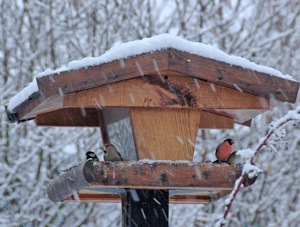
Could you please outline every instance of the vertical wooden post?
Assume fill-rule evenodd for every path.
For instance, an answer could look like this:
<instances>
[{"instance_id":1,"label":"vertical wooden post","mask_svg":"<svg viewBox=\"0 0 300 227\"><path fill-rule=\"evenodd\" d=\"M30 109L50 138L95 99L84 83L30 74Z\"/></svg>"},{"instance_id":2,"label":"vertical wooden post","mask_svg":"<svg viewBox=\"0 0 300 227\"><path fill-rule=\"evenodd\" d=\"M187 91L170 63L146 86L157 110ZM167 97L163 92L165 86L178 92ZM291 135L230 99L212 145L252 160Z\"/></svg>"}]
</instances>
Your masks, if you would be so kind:
<instances>
[{"instance_id":1,"label":"vertical wooden post","mask_svg":"<svg viewBox=\"0 0 300 227\"><path fill-rule=\"evenodd\" d=\"M201 116L201 110L187 109L174 109L152 108L130 108L130 114L137 153L139 159L166 160L187 160L192 161L194 153L194 145L196 142L196 138Z\"/></svg>"},{"instance_id":2,"label":"vertical wooden post","mask_svg":"<svg viewBox=\"0 0 300 227\"><path fill-rule=\"evenodd\" d=\"M121 196L122 200L122 209L123 227L134 227L138 226L149 227L168 227L168 220L169 190L153 190L131 189L126 189L126 192Z\"/></svg>"},{"instance_id":3,"label":"vertical wooden post","mask_svg":"<svg viewBox=\"0 0 300 227\"><path fill-rule=\"evenodd\" d=\"M107 127L104 121L104 119L103 115L102 110L99 110L97 111L98 115L98 119L101 135L102 139L102 143L105 144L105 143L109 143L109 138L107 130Z\"/></svg>"}]
</instances>

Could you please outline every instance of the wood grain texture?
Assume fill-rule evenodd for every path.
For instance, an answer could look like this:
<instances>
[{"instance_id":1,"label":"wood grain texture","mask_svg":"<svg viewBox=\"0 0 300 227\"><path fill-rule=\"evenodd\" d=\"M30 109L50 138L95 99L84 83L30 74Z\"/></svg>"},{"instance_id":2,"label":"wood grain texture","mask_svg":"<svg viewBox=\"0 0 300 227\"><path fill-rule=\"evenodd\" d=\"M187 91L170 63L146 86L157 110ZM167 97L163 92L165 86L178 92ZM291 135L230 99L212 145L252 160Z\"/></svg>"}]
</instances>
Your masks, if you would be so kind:
<instances>
[{"instance_id":1,"label":"wood grain texture","mask_svg":"<svg viewBox=\"0 0 300 227\"><path fill-rule=\"evenodd\" d=\"M243 98L243 94L247 93L270 99L275 99L280 101L295 102L300 84L297 82L277 77L231 65L211 59L169 48L164 50L144 54L99 65L76 70L72 70L37 78L39 90L36 94L23 102L11 112L14 121L22 121L35 118L38 114L52 111L61 107L61 101L57 100L67 94L79 92L99 87L103 85L112 85L115 83L137 78L143 78L147 75L158 75L161 81L165 81L165 76L172 75L178 75L190 78L196 78L214 85L218 85L238 91L243 91L239 95L231 94L230 98L238 100L236 103L246 103ZM162 86L159 88L156 86L158 94L172 100L172 103L163 103L167 106L178 106L182 105L182 101L188 101L183 104L187 107L191 106L191 100L181 100L173 94L169 92L165 93L166 87ZM156 104L150 99L143 99L143 105L161 105L161 103ZM129 101L135 100L139 101L139 96L130 93ZM185 84L180 84L180 89L185 88ZM129 98L124 96L124 101ZM184 92L178 94L187 95ZM216 103L220 102L216 99Z\"/></svg>"},{"instance_id":2,"label":"wood grain texture","mask_svg":"<svg viewBox=\"0 0 300 227\"><path fill-rule=\"evenodd\" d=\"M101 110L103 114L103 117L105 121L105 124L109 125L118 122L127 118L129 118L129 109L127 108L105 108Z\"/></svg>"},{"instance_id":3,"label":"wood grain texture","mask_svg":"<svg viewBox=\"0 0 300 227\"><path fill-rule=\"evenodd\" d=\"M77 202L100 202L115 203L121 202L121 198L119 194L115 194L104 192L99 192L87 190L81 190L78 195L79 201L77 199ZM64 201L68 201L72 202L76 201L75 197L72 195L72 196L65 199Z\"/></svg>"},{"instance_id":4,"label":"wood grain texture","mask_svg":"<svg viewBox=\"0 0 300 227\"><path fill-rule=\"evenodd\" d=\"M88 108L67 108L63 109L55 110L54 111L38 114L35 119L37 126L44 126L67 127L99 127L99 121L97 121L97 112L100 109ZM247 121L264 112L263 110L247 110L226 109L222 109L214 111L216 113L211 113L203 110L199 125L199 128L208 129L232 129L234 122L248 126L252 125L251 124L251 119L248 123ZM105 111L105 119L108 119L106 124L110 124L123 119L130 115L124 115L124 111L128 112L128 108L105 108L101 110ZM112 117L116 116L121 113L121 117L112 119ZM88 112L85 114L83 113Z\"/></svg>"},{"instance_id":5,"label":"wood grain texture","mask_svg":"<svg viewBox=\"0 0 300 227\"><path fill-rule=\"evenodd\" d=\"M241 167L234 165L226 165L228 164L217 165L209 163L181 162L140 162L126 162L94 162L92 166L85 166L84 175L85 173L85 178L92 186L100 188L121 188L154 189L180 189L215 190L219 191L226 190L232 190L235 181L241 173Z\"/></svg>"},{"instance_id":6,"label":"wood grain texture","mask_svg":"<svg viewBox=\"0 0 300 227\"><path fill-rule=\"evenodd\" d=\"M77 166L65 173L52 180L47 187L48 198L54 202L59 202L66 199L72 201L72 195L74 191L80 191L79 195L80 201L107 202L116 202L120 201L116 194L122 194L125 189L129 189L170 190L170 201L176 203L208 203L224 196L233 189L235 180L241 175L242 171L241 166L221 164L217 165L210 163L180 162L163 161L153 162L143 162L139 161L131 162L92 162L90 161Z\"/></svg>"},{"instance_id":7,"label":"wood grain texture","mask_svg":"<svg viewBox=\"0 0 300 227\"><path fill-rule=\"evenodd\" d=\"M102 144L110 143L110 140L108 132L107 125L105 122L104 118L104 114L103 114L102 110L97 110L98 119L99 129L100 127L101 140Z\"/></svg>"},{"instance_id":8,"label":"wood grain texture","mask_svg":"<svg viewBox=\"0 0 300 227\"><path fill-rule=\"evenodd\" d=\"M218 190L212 191L205 191L201 193L197 192L195 192L191 193L187 190L180 194L176 194L171 196L169 200L170 200L170 203L177 204L208 204L221 198L227 195L231 192L231 190L227 190L219 191Z\"/></svg>"},{"instance_id":9,"label":"wood grain texture","mask_svg":"<svg viewBox=\"0 0 300 227\"><path fill-rule=\"evenodd\" d=\"M37 79L41 94L47 97L53 95L65 94L89 89L116 82L140 77L151 74L161 74L167 72L172 72L190 77L194 77L227 87L253 94L265 97L271 97L282 101L295 102L299 86L297 82L243 68L185 52L170 48L165 50L144 54L119 61L119 60L104 64L87 68L63 72L43 77Z\"/></svg>"},{"instance_id":10,"label":"wood grain texture","mask_svg":"<svg viewBox=\"0 0 300 227\"><path fill-rule=\"evenodd\" d=\"M221 198L227 195L231 192L230 190L218 191L202 191L196 192L189 190L184 190L179 194L173 194L171 189L170 192L169 203L174 204L208 204ZM78 195L79 200L77 200L72 196L65 199L64 201L69 202L94 202L115 203L120 203L121 199L120 195L115 193L114 194L106 192L100 192L91 190L90 191L88 187L86 190L81 190Z\"/></svg>"},{"instance_id":11,"label":"wood grain texture","mask_svg":"<svg viewBox=\"0 0 300 227\"><path fill-rule=\"evenodd\" d=\"M201 114L201 118L199 126L199 128L205 129L203 128L210 129L233 129L234 123L234 122L233 118L225 117L221 115L216 114L205 111L202 111Z\"/></svg>"},{"instance_id":12,"label":"wood grain texture","mask_svg":"<svg viewBox=\"0 0 300 227\"><path fill-rule=\"evenodd\" d=\"M16 115L11 123L16 122L30 120L34 118L35 118L36 114L32 114L32 110L33 110L37 107L43 102L45 101L45 97L41 96L40 92L36 92L30 96L29 99L26 100L12 110L8 111L8 109L6 113Z\"/></svg>"},{"instance_id":13,"label":"wood grain texture","mask_svg":"<svg viewBox=\"0 0 300 227\"><path fill-rule=\"evenodd\" d=\"M54 202L59 202L64 200L64 199L69 197L80 190L90 185L90 183L86 181L83 171L85 164L86 163L83 163L73 168L67 172L52 180L49 184L47 188L47 194L49 199Z\"/></svg>"},{"instance_id":14,"label":"wood grain texture","mask_svg":"<svg viewBox=\"0 0 300 227\"><path fill-rule=\"evenodd\" d=\"M86 108L88 109L82 108L71 108L69 109L62 109L54 111L48 113L40 114L36 117L36 124L39 126L50 126L71 127L99 127L98 114L97 110L96 109Z\"/></svg>"},{"instance_id":15,"label":"wood grain texture","mask_svg":"<svg viewBox=\"0 0 300 227\"><path fill-rule=\"evenodd\" d=\"M270 108L268 99L246 93L242 93L234 89L212 84L193 78L176 75L167 75L163 82L159 75L148 75L143 78L139 78L116 83L80 92L68 94L64 96L64 107L82 107L93 108L116 107L164 107L181 108L214 109L260 109L267 110Z\"/></svg>"},{"instance_id":16,"label":"wood grain texture","mask_svg":"<svg viewBox=\"0 0 300 227\"><path fill-rule=\"evenodd\" d=\"M207 58L196 55L173 49L170 49L170 56L169 60L170 70L187 75L203 79L213 83L232 88L256 95L294 103L296 100L299 87L299 82L289 80L244 68Z\"/></svg>"},{"instance_id":17,"label":"wood grain texture","mask_svg":"<svg viewBox=\"0 0 300 227\"><path fill-rule=\"evenodd\" d=\"M148 74L162 72L168 69L168 61L169 53L168 49L163 51L159 51L143 54L125 59L118 60L97 66L93 66L81 69L63 72L60 73L38 78L37 80L41 93L45 96L49 96L62 93L65 94L80 91L97 87L102 85L109 84L134 78L141 77Z\"/></svg>"},{"instance_id":18,"label":"wood grain texture","mask_svg":"<svg viewBox=\"0 0 300 227\"><path fill-rule=\"evenodd\" d=\"M201 115L201 111L184 109L171 109L149 108L130 108L130 114L133 131L137 153L138 159L171 160L193 160L194 145L196 141L196 137Z\"/></svg>"}]
</instances>

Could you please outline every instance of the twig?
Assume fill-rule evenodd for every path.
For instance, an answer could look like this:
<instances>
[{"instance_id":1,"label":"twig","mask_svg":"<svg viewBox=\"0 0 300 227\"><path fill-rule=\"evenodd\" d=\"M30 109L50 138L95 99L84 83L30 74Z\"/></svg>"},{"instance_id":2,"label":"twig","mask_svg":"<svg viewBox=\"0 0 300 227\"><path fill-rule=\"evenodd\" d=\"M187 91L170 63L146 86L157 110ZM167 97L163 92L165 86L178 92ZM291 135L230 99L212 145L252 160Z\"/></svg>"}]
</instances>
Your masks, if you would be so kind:
<instances>
[{"instance_id":1,"label":"twig","mask_svg":"<svg viewBox=\"0 0 300 227\"><path fill-rule=\"evenodd\" d=\"M279 156L278 152L276 150L272 145L268 144L265 145L270 148L277 156Z\"/></svg>"}]
</instances>

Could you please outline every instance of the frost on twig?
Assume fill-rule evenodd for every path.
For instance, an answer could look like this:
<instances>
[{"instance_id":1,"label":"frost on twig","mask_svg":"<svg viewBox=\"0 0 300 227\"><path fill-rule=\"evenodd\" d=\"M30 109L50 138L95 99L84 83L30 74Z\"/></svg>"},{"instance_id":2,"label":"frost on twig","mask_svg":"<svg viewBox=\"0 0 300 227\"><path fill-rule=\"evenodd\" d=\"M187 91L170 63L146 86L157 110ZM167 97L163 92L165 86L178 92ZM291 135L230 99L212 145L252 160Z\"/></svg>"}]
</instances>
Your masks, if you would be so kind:
<instances>
[{"instance_id":1,"label":"frost on twig","mask_svg":"<svg viewBox=\"0 0 300 227\"><path fill-rule=\"evenodd\" d=\"M245 164L244 162L243 168L242 175L236 180L234 189L232 191L229 196L225 201L225 209L223 217L216 223L216 226L225 226L227 216L229 212L233 202L238 192L242 187L247 179L251 179L257 176L257 174L262 171L253 164L253 160L256 155L261 151L263 147L267 147L268 150L275 152L278 156L278 150L287 150L287 144L284 140L286 133L285 129L282 127L289 123L294 123L295 125L299 124L300 120L300 106L297 109L290 111L283 117L278 120L271 123L270 128L266 136L259 140L259 144L255 151L252 151L249 149L238 151L238 155L239 154L246 159Z\"/></svg>"}]
</instances>

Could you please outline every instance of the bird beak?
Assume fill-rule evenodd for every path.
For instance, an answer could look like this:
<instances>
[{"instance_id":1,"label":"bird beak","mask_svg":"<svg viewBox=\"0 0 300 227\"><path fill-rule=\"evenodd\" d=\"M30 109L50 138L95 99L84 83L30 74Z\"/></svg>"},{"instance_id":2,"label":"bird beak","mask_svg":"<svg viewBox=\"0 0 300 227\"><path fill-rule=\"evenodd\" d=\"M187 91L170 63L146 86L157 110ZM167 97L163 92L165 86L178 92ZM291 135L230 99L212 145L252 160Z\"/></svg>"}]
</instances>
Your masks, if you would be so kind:
<instances>
[{"instance_id":1,"label":"bird beak","mask_svg":"<svg viewBox=\"0 0 300 227\"><path fill-rule=\"evenodd\" d=\"M101 150L99 151L105 154L106 154L106 148L103 144L102 147L101 145L99 149Z\"/></svg>"}]
</instances>

